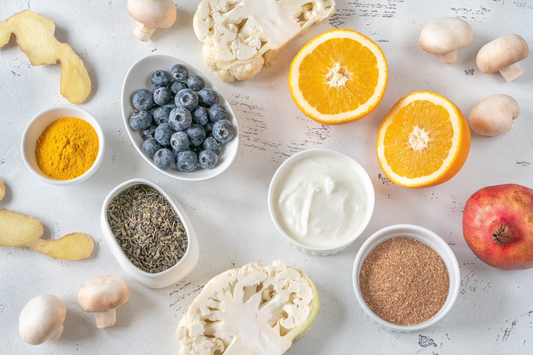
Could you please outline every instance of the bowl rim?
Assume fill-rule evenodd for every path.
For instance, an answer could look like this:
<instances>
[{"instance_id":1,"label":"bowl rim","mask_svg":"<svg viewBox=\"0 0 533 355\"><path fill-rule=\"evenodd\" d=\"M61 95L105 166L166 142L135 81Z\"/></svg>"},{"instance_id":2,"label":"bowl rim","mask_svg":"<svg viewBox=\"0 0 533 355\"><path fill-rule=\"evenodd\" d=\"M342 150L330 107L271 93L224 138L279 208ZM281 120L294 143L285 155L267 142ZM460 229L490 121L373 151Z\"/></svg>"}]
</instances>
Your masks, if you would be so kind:
<instances>
[{"instance_id":1,"label":"bowl rim","mask_svg":"<svg viewBox=\"0 0 533 355\"><path fill-rule=\"evenodd\" d=\"M458 296L460 285L460 271L457 259L449 245L438 235L429 229L419 226L411 224L397 224L380 229L370 236L361 247L358 252L354 262L352 278L353 286L358 302L368 316L384 328L398 332L411 332L420 330L428 327L434 324L443 318L452 308ZM447 268L449 279L449 291L445 303L437 313L430 319L422 323L410 326L399 325L386 321L375 314L366 303L362 295L359 285L359 276L361 267L368 254L378 245L386 241L398 237L408 237L422 242L434 250L441 257Z\"/></svg>"},{"instance_id":2,"label":"bowl rim","mask_svg":"<svg viewBox=\"0 0 533 355\"><path fill-rule=\"evenodd\" d=\"M133 178L120 184L110 191L104 200L101 211L101 219L102 227L108 232L104 234L109 246L117 252L112 252L115 257L122 260L122 264L118 259L120 266L124 263L130 267L130 270L134 270L140 275L149 279L156 279L164 276L181 266L192 252L192 237L195 233L188 219L184 217L182 212L174 198L170 195L161 187L152 181L142 178ZM156 273L149 273L138 268L128 259L120 246L109 225L107 218L107 208L111 199L123 191L136 185L149 185L155 189L165 197L175 211L186 230L188 243L186 251L180 260L173 266L163 271Z\"/></svg>"},{"instance_id":3,"label":"bowl rim","mask_svg":"<svg viewBox=\"0 0 533 355\"><path fill-rule=\"evenodd\" d=\"M327 148L309 148L296 153L287 159L280 165L271 179L268 191L268 208L271 219L278 230L287 241L297 247L310 252L327 252L334 251L338 252L343 250L355 242L367 228L373 215L375 204L375 191L371 180L365 169L353 158L339 151ZM293 238L282 228L277 219L274 209L274 190L281 177L288 167L306 157L315 155L329 155L338 157L343 160L358 168L355 169L362 181L367 193L367 214L363 222L359 232L342 243L334 246L323 247L309 246Z\"/></svg>"},{"instance_id":4,"label":"bowl rim","mask_svg":"<svg viewBox=\"0 0 533 355\"><path fill-rule=\"evenodd\" d=\"M239 128L236 116L229 102L221 92L208 77L194 66L174 56L163 54L149 54L135 61L129 68L124 78L122 85L120 102L122 115L124 126L132 144L143 159L156 170L170 177L184 181L201 181L213 178L221 174L231 166L237 155L239 146ZM140 137L140 132L132 130L128 123L129 116L126 111L125 96L127 81L133 71L145 62L148 62L159 59L164 60L171 60L176 64L180 64L185 65L191 74L200 75L205 82L207 87L216 92L219 96L224 108L231 114L231 122L235 129L235 134L231 141L224 144L223 151L219 157L223 155L229 143L233 147L234 153L224 157L227 162L222 169L219 165L212 169L201 169L211 172L205 176L195 176L195 172L202 168L198 167L194 172L182 172L175 169L169 170L163 170L156 167L153 160L149 158L142 152L141 145L137 144L134 139L133 134L138 134Z\"/></svg>"},{"instance_id":5,"label":"bowl rim","mask_svg":"<svg viewBox=\"0 0 533 355\"><path fill-rule=\"evenodd\" d=\"M90 177L98 168L103 160L105 149L105 135L97 119L87 110L78 106L72 105L59 105L44 109L37 113L32 118L27 124L23 132L21 142L21 148L22 158L29 171L43 181L44 181L53 185L63 186L75 184L83 181ZM75 178L67 180L58 180L47 176L43 173L34 169L30 163L26 155L25 147L31 127L45 114L61 110L71 110L74 112L80 112L87 116L90 120L80 117L75 117L83 120L91 125L97 134L99 141L99 148L97 156L91 167L83 174ZM59 117L50 123L54 122L65 117Z\"/></svg>"}]
</instances>

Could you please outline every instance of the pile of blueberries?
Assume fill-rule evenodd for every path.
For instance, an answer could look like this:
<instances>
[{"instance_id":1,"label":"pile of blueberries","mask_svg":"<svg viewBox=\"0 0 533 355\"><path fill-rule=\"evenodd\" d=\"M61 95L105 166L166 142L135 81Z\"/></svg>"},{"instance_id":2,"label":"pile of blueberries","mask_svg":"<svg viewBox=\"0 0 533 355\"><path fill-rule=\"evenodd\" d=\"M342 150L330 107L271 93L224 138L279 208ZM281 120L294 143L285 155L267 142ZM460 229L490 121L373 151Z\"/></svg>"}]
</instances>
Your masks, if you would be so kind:
<instances>
[{"instance_id":1,"label":"pile of blueberries","mask_svg":"<svg viewBox=\"0 0 533 355\"><path fill-rule=\"evenodd\" d=\"M152 74L151 81L154 88L152 92L146 89L141 89L135 92L132 97L132 103L135 109L129 120L130 127L134 130L140 131L144 140L142 150L154 163L158 168L165 170L175 166L179 171L192 172L199 166L205 169L213 169L216 165L224 143L228 142L235 136L235 129L231 122L229 113L224 107L219 105L219 97L217 93L205 87L205 81L197 75L189 75L188 69L180 64L175 64L169 73L163 70L157 70Z\"/></svg>"}]
</instances>

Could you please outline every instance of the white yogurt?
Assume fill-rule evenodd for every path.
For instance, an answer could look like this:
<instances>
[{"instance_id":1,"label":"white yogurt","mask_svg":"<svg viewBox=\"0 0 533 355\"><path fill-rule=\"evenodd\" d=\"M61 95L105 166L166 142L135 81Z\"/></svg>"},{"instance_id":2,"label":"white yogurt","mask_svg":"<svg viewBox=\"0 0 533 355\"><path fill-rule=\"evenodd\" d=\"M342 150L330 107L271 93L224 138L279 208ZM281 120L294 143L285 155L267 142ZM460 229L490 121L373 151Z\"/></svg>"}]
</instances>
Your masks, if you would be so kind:
<instances>
[{"instance_id":1,"label":"white yogurt","mask_svg":"<svg viewBox=\"0 0 533 355\"><path fill-rule=\"evenodd\" d=\"M368 198L363 182L357 172L349 165L340 159L328 156L322 156L318 155L302 159L294 164L291 168L282 175L274 193L274 207L278 222L285 232L294 239L306 245L314 247L327 247L336 246L349 239L362 228L367 212L366 202Z\"/></svg>"}]
</instances>

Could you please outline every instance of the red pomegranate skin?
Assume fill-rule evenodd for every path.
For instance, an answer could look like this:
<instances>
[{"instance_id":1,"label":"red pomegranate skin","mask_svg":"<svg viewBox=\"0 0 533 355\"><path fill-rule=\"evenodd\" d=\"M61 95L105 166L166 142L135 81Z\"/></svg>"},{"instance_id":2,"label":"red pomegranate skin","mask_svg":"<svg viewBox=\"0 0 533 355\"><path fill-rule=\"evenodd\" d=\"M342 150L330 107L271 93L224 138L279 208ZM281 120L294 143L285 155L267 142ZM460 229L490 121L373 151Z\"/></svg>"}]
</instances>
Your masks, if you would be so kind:
<instances>
[{"instance_id":1,"label":"red pomegranate skin","mask_svg":"<svg viewBox=\"0 0 533 355\"><path fill-rule=\"evenodd\" d=\"M505 184L485 187L474 193L466 203L463 214L463 235L468 245L477 257L488 265L504 270L528 269L533 267L533 190L517 184Z\"/></svg>"}]
</instances>

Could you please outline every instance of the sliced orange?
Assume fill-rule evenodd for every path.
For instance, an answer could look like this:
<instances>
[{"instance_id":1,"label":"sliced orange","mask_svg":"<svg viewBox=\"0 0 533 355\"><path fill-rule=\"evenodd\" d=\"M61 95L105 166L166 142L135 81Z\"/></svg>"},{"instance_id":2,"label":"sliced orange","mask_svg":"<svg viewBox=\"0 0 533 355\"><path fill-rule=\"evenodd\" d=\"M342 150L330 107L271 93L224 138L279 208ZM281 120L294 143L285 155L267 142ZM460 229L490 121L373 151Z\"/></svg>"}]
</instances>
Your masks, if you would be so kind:
<instances>
[{"instance_id":1,"label":"sliced orange","mask_svg":"<svg viewBox=\"0 0 533 355\"><path fill-rule=\"evenodd\" d=\"M320 123L330 125L342 124L361 119L371 113L379 104L384 94L387 85L388 71L386 59L380 47L369 38L353 30L338 29L326 32L316 37L306 44L295 57L292 62L289 75L289 86L291 94L296 104L307 116Z\"/></svg>"},{"instance_id":2,"label":"sliced orange","mask_svg":"<svg viewBox=\"0 0 533 355\"><path fill-rule=\"evenodd\" d=\"M387 177L396 184L414 188L435 186L451 179L463 166L469 153L471 137L467 121L457 106L441 95L426 90L409 94L397 102L392 108L384 120L379 130L377 140L377 153L380 166Z\"/></svg>"}]
</instances>

